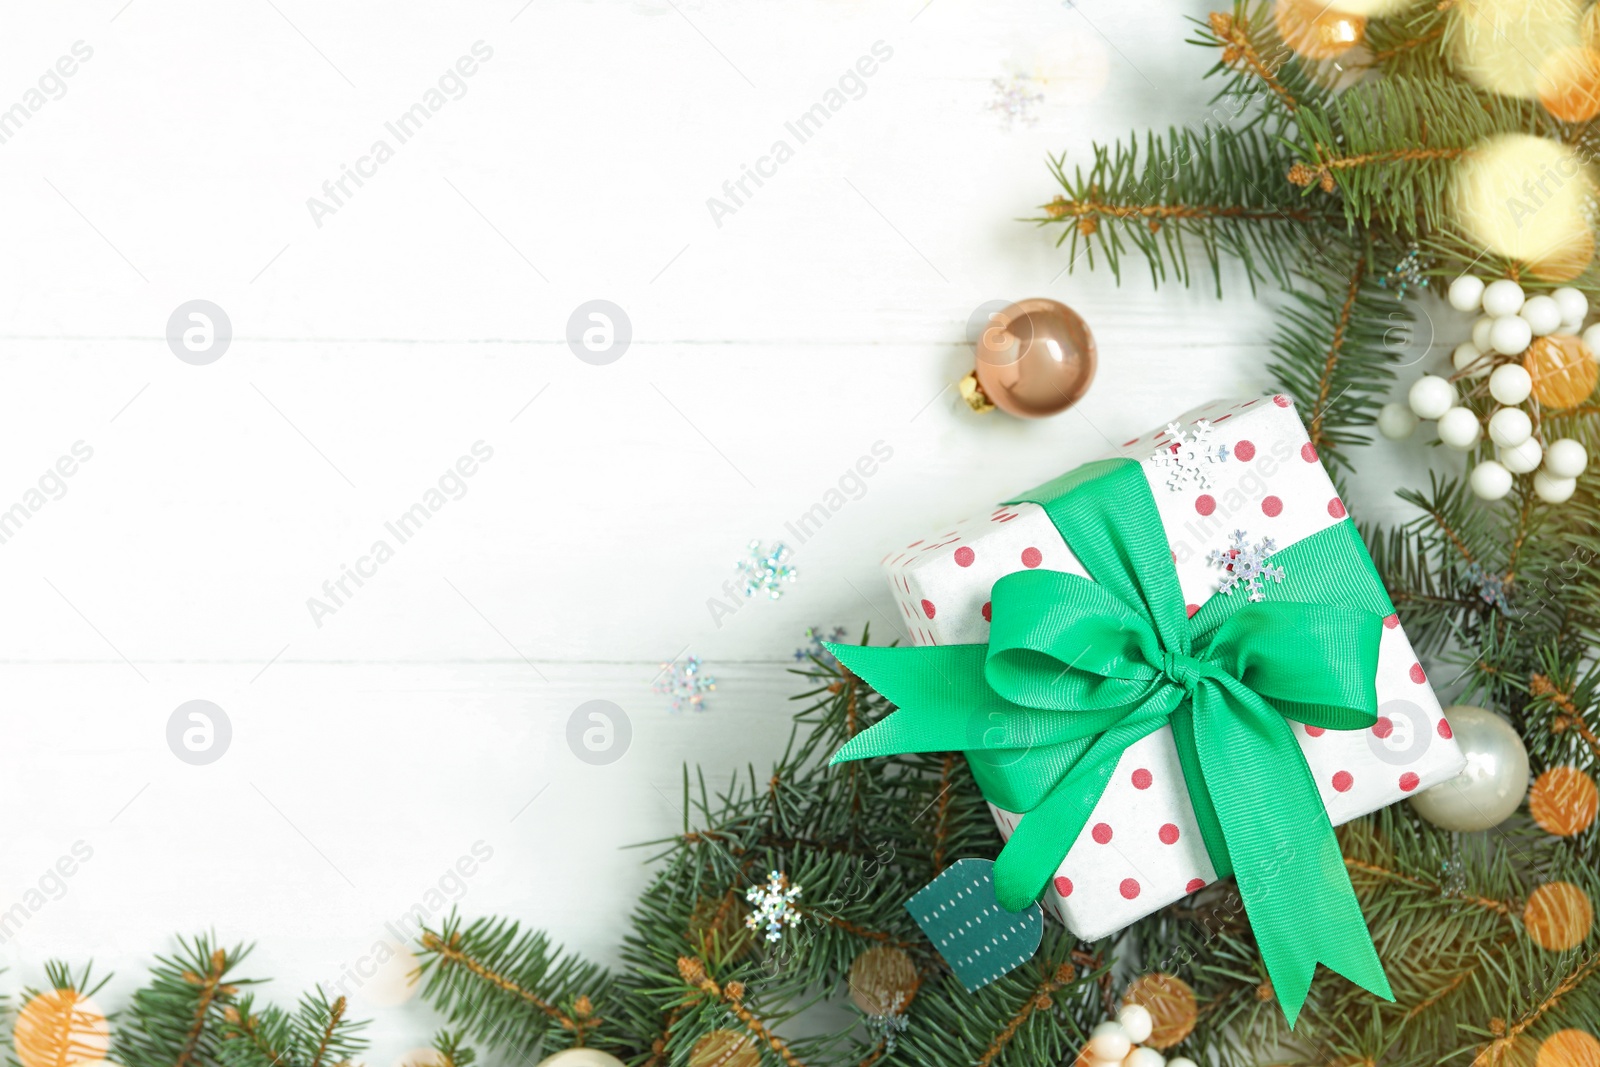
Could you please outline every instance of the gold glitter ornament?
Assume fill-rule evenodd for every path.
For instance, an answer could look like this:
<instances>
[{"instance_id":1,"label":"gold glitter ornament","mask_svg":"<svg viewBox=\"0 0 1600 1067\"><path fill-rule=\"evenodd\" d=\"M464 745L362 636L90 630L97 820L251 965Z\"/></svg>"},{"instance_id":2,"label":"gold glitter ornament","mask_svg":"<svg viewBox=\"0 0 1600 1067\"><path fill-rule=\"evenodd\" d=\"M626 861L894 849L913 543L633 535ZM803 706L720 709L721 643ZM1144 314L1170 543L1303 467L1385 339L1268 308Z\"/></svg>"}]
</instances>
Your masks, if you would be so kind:
<instances>
[{"instance_id":1,"label":"gold glitter ornament","mask_svg":"<svg viewBox=\"0 0 1600 1067\"><path fill-rule=\"evenodd\" d=\"M1545 407L1562 410L1576 406L1589 398L1600 378L1600 367L1588 353L1577 336L1549 335L1534 338L1521 361L1532 379L1532 396Z\"/></svg>"},{"instance_id":2,"label":"gold glitter ornament","mask_svg":"<svg viewBox=\"0 0 1600 1067\"><path fill-rule=\"evenodd\" d=\"M1564 1029L1551 1035L1542 1042L1537 1053L1536 1067L1600 1067L1600 1041L1585 1031L1577 1029Z\"/></svg>"},{"instance_id":3,"label":"gold glitter ornament","mask_svg":"<svg viewBox=\"0 0 1600 1067\"><path fill-rule=\"evenodd\" d=\"M1565 951L1578 945L1588 938L1593 926L1592 905L1586 893L1579 887L1570 883L1557 881L1538 887L1530 896L1523 912L1523 922L1530 938L1541 947L1550 951Z\"/></svg>"},{"instance_id":4,"label":"gold glitter ornament","mask_svg":"<svg viewBox=\"0 0 1600 1067\"><path fill-rule=\"evenodd\" d=\"M1536 823L1548 833L1558 836L1569 836L1582 832L1592 825L1600 808L1600 791L1591 777L1571 765L1548 769L1536 779L1529 796L1530 812Z\"/></svg>"},{"instance_id":5,"label":"gold glitter ornament","mask_svg":"<svg viewBox=\"0 0 1600 1067\"><path fill-rule=\"evenodd\" d=\"M43 991L32 996L18 1014L13 1030L13 1042L17 1058L23 1067L72 1067L104 1061L110 1050L110 1031L106 1016L92 1000L73 989L64 988Z\"/></svg>"},{"instance_id":6,"label":"gold glitter ornament","mask_svg":"<svg viewBox=\"0 0 1600 1067\"><path fill-rule=\"evenodd\" d=\"M730 891L721 898L706 896L699 899L690 915L688 939L702 957L719 957L724 953L728 959L736 959L749 951L756 937L743 920L747 910L736 893Z\"/></svg>"},{"instance_id":7,"label":"gold glitter ornament","mask_svg":"<svg viewBox=\"0 0 1600 1067\"><path fill-rule=\"evenodd\" d=\"M1366 17L1337 10L1322 0L1275 0L1273 7L1274 22L1279 35L1292 50L1302 57L1315 60L1331 59L1343 53L1362 41L1365 35Z\"/></svg>"},{"instance_id":8,"label":"gold glitter ornament","mask_svg":"<svg viewBox=\"0 0 1600 1067\"><path fill-rule=\"evenodd\" d=\"M1566 122L1586 122L1600 112L1600 53L1589 47L1574 45L1559 49L1545 56L1539 61L1537 91L1539 100L1551 115Z\"/></svg>"},{"instance_id":9,"label":"gold glitter ornament","mask_svg":"<svg viewBox=\"0 0 1600 1067\"><path fill-rule=\"evenodd\" d=\"M848 979L851 999L858 1008L869 1016L882 1016L905 1012L915 996L920 982L915 966L907 953L893 946L876 946L863 951L852 964Z\"/></svg>"},{"instance_id":10,"label":"gold glitter ornament","mask_svg":"<svg viewBox=\"0 0 1600 1067\"><path fill-rule=\"evenodd\" d=\"M1130 986L1123 997L1123 1004L1139 1004L1150 1013L1153 1025L1151 1035L1143 1044L1158 1049L1170 1048L1187 1038L1194 1028L1198 1014L1198 1004L1192 988L1178 976L1162 973L1154 973L1138 977Z\"/></svg>"},{"instance_id":11,"label":"gold glitter ornament","mask_svg":"<svg viewBox=\"0 0 1600 1067\"><path fill-rule=\"evenodd\" d=\"M689 1067L760 1067L761 1055L755 1040L749 1036L732 1030L720 1029L711 1031L697 1042L690 1053Z\"/></svg>"}]
</instances>

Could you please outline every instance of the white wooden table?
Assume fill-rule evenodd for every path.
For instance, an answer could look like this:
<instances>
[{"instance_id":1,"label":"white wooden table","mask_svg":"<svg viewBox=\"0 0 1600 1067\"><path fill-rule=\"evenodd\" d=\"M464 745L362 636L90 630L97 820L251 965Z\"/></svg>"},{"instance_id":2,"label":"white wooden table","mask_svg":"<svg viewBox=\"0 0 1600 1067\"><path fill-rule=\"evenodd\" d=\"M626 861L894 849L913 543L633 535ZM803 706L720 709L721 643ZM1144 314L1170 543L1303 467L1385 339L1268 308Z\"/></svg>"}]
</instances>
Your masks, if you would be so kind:
<instances>
[{"instance_id":1,"label":"white wooden table","mask_svg":"<svg viewBox=\"0 0 1600 1067\"><path fill-rule=\"evenodd\" d=\"M307 4L301 0L98 0L7 8L0 44L0 152L6 254L0 258L0 511L22 505L0 547L4 743L0 745L0 985L39 983L45 958L87 959L118 972L105 1006L119 1005L176 931L260 942L252 965L285 1001L313 982L343 989L375 1024L370 1064L392 1064L434 1029L432 1013L362 962L407 909L455 898L466 912L515 915L599 960L611 960L646 870L626 845L673 831L682 763L725 771L772 758L788 732L791 654L811 623L896 631L877 563L885 548L984 507L1209 396L1266 392L1267 302L1151 288L1136 264L1119 291L1107 274L1068 274L1053 236L1020 222L1053 194L1045 155L1204 114L1199 75L1214 58L1182 42L1205 2L812 0L785 7L719 0ZM964 324L981 302L1040 295L1080 308L1100 341L1100 377L1076 411L1037 424L970 414L951 388L970 363ZM749 539L776 540L879 441L893 456L794 554L801 578L779 602L753 601L717 621L709 610ZM626 709L632 747L615 763L591 767L567 746L568 717L592 698ZM581 362L566 344L568 316L594 298L625 309L632 344L608 366ZM191 766L168 749L168 718L194 698L224 708L233 736L220 760ZM234 335L220 359L192 366L168 349L167 318L196 298L223 308ZM709 711L672 717L649 686L661 660L694 653L719 680ZM491 451L402 544L387 530L480 443ZM1034 122L1007 123L994 80L1035 78ZM1381 474L1353 494L1359 518L1395 515ZM767 174L730 212L707 207L750 166ZM348 566L367 574L324 613L307 608ZM836 101L802 144L785 125ZM393 558L362 562L385 539Z\"/></svg>"}]
</instances>

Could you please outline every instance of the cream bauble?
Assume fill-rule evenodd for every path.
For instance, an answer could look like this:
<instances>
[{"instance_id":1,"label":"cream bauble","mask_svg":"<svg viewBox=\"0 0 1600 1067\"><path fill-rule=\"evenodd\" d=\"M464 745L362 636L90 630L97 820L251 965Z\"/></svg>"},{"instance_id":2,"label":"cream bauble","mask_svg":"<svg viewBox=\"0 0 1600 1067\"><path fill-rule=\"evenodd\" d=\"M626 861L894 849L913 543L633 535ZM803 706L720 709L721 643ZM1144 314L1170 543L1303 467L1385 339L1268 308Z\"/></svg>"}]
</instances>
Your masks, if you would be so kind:
<instances>
[{"instance_id":1,"label":"cream bauble","mask_svg":"<svg viewBox=\"0 0 1600 1067\"><path fill-rule=\"evenodd\" d=\"M1490 344L1495 351L1505 355L1515 355L1525 351L1533 339L1534 331L1529 321L1518 315L1507 315L1494 318L1489 332Z\"/></svg>"},{"instance_id":2,"label":"cream bauble","mask_svg":"<svg viewBox=\"0 0 1600 1067\"><path fill-rule=\"evenodd\" d=\"M1497 449L1497 460L1513 474L1526 474L1538 469L1543 456L1542 445L1535 439L1530 437L1519 445Z\"/></svg>"},{"instance_id":3,"label":"cream bauble","mask_svg":"<svg viewBox=\"0 0 1600 1067\"><path fill-rule=\"evenodd\" d=\"M1482 294L1481 301L1484 312L1495 318L1515 315L1523 306L1525 299L1524 292L1518 283L1510 279L1499 279L1487 285Z\"/></svg>"},{"instance_id":4,"label":"cream bauble","mask_svg":"<svg viewBox=\"0 0 1600 1067\"><path fill-rule=\"evenodd\" d=\"M1513 475L1501 463L1491 460L1486 460L1475 466L1469 477L1469 484L1474 494L1482 499L1493 501L1504 498L1511 490L1513 483Z\"/></svg>"},{"instance_id":5,"label":"cream bauble","mask_svg":"<svg viewBox=\"0 0 1600 1067\"><path fill-rule=\"evenodd\" d=\"M1447 294L1448 301L1454 309L1465 312L1476 310L1480 307L1484 291L1486 287L1484 281L1472 275L1462 275L1451 282Z\"/></svg>"},{"instance_id":6,"label":"cream bauble","mask_svg":"<svg viewBox=\"0 0 1600 1067\"><path fill-rule=\"evenodd\" d=\"M1426 375L1414 382L1409 391L1408 400L1412 411L1418 418L1433 420L1439 418L1446 411L1455 404L1457 398L1454 386L1447 379L1433 375Z\"/></svg>"},{"instance_id":7,"label":"cream bauble","mask_svg":"<svg viewBox=\"0 0 1600 1067\"><path fill-rule=\"evenodd\" d=\"M1440 441L1447 446L1465 452L1474 446L1481 436L1481 425L1475 413L1466 407L1456 406L1446 411L1438 420L1436 430Z\"/></svg>"},{"instance_id":8,"label":"cream bauble","mask_svg":"<svg viewBox=\"0 0 1600 1067\"><path fill-rule=\"evenodd\" d=\"M1456 777L1418 793L1409 801L1421 817L1443 829L1455 831L1479 831L1496 826L1515 812L1527 792L1529 771L1527 751L1519 734L1505 719L1490 711L1475 706L1459 705L1445 709L1445 717L1455 740L1467 762L1465 767Z\"/></svg>"},{"instance_id":9,"label":"cream bauble","mask_svg":"<svg viewBox=\"0 0 1600 1067\"><path fill-rule=\"evenodd\" d=\"M1503 407L1492 413L1488 423L1488 432L1494 443L1502 447L1514 447L1529 439L1532 431L1531 419L1522 409L1514 407Z\"/></svg>"},{"instance_id":10,"label":"cream bauble","mask_svg":"<svg viewBox=\"0 0 1600 1067\"><path fill-rule=\"evenodd\" d=\"M1549 471L1541 470L1534 474L1533 483L1534 493L1544 502L1554 504L1564 503L1574 495L1576 487L1576 479L1555 477Z\"/></svg>"},{"instance_id":11,"label":"cream bauble","mask_svg":"<svg viewBox=\"0 0 1600 1067\"><path fill-rule=\"evenodd\" d=\"M1418 419L1408 405L1390 401L1381 407L1376 420L1379 431L1386 438L1393 440L1403 440L1411 436L1418 424Z\"/></svg>"},{"instance_id":12,"label":"cream bauble","mask_svg":"<svg viewBox=\"0 0 1600 1067\"><path fill-rule=\"evenodd\" d=\"M1576 479L1586 469L1588 457L1584 446L1574 439L1564 438L1554 442L1549 446L1544 459L1545 469L1555 477Z\"/></svg>"},{"instance_id":13,"label":"cream bauble","mask_svg":"<svg viewBox=\"0 0 1600 1067\"><path fill-rule=\"evenodd\" d=\"M1517 315L1528 323L1534 336L1542 336L1554 332L1563 322L1560 306L1553 297L1541 294L1529 297Z\"/></svg>"},{"instance_id":14,"label":"cream bauble","mask_svg":"<svg viewBox=\"0 0 1600 1067\"><path fill-rule=\"evenodd\" d=\"M1532 390L1532 378L1529 372L1519 364L1506 364L1496 368L1490 375L1489 390L1494 399L1504 405L1516 405L1527 399Z\"/></svg>"}]
</instances>

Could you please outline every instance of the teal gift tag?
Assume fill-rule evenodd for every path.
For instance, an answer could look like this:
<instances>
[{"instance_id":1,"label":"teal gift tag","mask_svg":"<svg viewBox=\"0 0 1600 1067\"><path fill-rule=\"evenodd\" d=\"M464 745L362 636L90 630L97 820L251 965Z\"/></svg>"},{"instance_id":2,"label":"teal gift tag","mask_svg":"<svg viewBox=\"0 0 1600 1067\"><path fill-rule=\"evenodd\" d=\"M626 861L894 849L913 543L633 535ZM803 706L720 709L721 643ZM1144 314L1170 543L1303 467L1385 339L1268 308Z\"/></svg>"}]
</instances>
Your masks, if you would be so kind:
<instances>
[{"instance_id":1,"label":"teal gift tag","mask_svg":"<svg viewBox=\"0 0 1600 1067\"><path fill-rule=\"evenodd\" d=\"M970 993L1032 959L1042 940L1043 915L1037 901L1021 912L1009 912L998 903L993 882L993 860L959 859L905 903L907 909Z\"/></svg>"}]
</instances>

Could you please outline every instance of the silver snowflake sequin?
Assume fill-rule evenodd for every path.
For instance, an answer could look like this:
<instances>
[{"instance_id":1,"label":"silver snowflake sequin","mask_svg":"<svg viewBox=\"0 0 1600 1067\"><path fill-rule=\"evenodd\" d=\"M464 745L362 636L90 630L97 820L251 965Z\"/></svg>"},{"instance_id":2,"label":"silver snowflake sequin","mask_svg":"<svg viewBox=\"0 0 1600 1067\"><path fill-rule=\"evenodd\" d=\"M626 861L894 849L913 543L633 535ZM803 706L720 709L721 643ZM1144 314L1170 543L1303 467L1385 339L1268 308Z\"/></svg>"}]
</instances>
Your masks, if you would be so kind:
<instances>
[{"instance_id":1,"label":"silver snowflake sequin","mask_svg":"<svg viewBox=\"0 0 1600 1067\"><path fill-rule=\"evenodd\" d=\"M1229 445L1213 443L1214 429L1208 420L1197 420L1192 434L1184 432L1177 422L1168 424L1166 432L1172 441L1158 449L1153 457L1156 463L1168 469L1168 485L1170 489L1182 489L1191 483L1202 489L1210 487L1210 465L1227 461L1230 454Z\"/></svg>"},{"instance_id":2,"label":"silver snowflake sequin","mask_svg":"<svg viewBox=\"0 0 1600 1067\"><path fill-rule=\"evenodd\" d=\"M879 1037L883 1044L885 1053L892 1053L896 1050L898 1035L908 1029L909 1019L905 1012L906 993L896 991L886 1013L879 1015L867 1015L865 1022L867 1029Z\"/></svg>"},{"instance_id":3,"label":"silver snowflake sequin","mask_svg":"<svg viewBox=\"0 0 1600 1067\"><path fill-rule=\"evenodd\" d=\"M1463 575L1466 580L1477 585L1480 598L1488 605L1503 613L1508 613L1510 609L1507 597L1507 584L1502 576L1490 572L1475 561L1466 567Z\"/></svg>"},{"instance_id":4,"label":"silver snowflake sequin","mask_svg":"<svg viewBox=\"0 0 1600 1067\"><path fill-rule=\"evenodd\" d=\"M797 569L787 563L791 550L781 542L775 542L770 550L764 550L759 540L753 540L749 544L746 557L738 562L736 566L741 577L743 596L751 599L761 592L774 601L783 595L782 583L786 582L793 583L797 578Z\"/></svg>"},{"instance_id":5,"label":"silver snowflake sequin","mask_svg":"<svg viewBox=\"0 0 1600 1067\"><path fill-rule=\"evenodd\" d=\"M1277 551L1273 538L1263 538L1253 546L1249 544L1247 533L1237 529L1232 535L1233 546L1227 550L1214 550L1208 556L1209 561L1224 568L1219 591L1230 596L1236 587L1242 586L1248 591L1248 599L1253 602L1263 601L1266 597L1261 581L1268 580L1281 583L1285 577L1283 569L1270 563L1270 557Z\"/></svg>"},{"instance_id":6,"label":"silver snowflake sequin","mask_svg":"<svg viewBox=\"0 0 1600 1067\"><path fill-rule=\"evenodd\" d=\"M705 694L716 690L715 678L705 672L701 659L692 654L681 661L661 664L661 669L652 688L656 694L668 696L670 709L674 713L679 713L687 708L697 712L705 710Z\"/></svg>"},{"instance_id":7,"label":"silver snowflake sequin","mask_svg":"<svg viewBox=\"0 0 1600 1067\"><path fill-rule=\"evenodd\" d=\"M824 642L836 644L843 643L846 637L846 628L837 625L830 631L814 626L806 629L804 636L809 643L809 647L797 648L793 654L795 662L805 662L814 660L831 669L837 666L838 660L824 647Z\"/></svg>"},{"instance_id":8,"label":"silver snowflake sequin","mask_svg":"<svg viewBox=\"0 0 1600 1067\"><path fill-rule=\"evenodd\" d=\"M993 78L994 99L988 104L988 109L1006 115L1007 127L1020 123L1031 126L1038 121L1035 108L1045 100L1044 93L1036 89L1039 83L1028 75L1012 74L1005 78Z\"/></svg>"},{"instance_id":9,"label":"silver snowflake sequin","mask_svg":"<svg viewBox=\"0 0 1600 1067\"><path fill-rule=\"evenodd\" d=\"M785 927L792 927L799 921L800 915L795 903L802 891L801 886L789 884L786 874L772 870L764 886L753 886L747 891L746 900L756 908L746 919L746 926L753 931L765 928L765 940L769 942L781 941Z\"/></svg>"}]
</instances>

